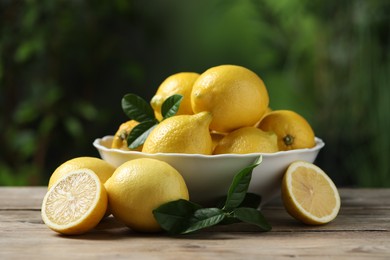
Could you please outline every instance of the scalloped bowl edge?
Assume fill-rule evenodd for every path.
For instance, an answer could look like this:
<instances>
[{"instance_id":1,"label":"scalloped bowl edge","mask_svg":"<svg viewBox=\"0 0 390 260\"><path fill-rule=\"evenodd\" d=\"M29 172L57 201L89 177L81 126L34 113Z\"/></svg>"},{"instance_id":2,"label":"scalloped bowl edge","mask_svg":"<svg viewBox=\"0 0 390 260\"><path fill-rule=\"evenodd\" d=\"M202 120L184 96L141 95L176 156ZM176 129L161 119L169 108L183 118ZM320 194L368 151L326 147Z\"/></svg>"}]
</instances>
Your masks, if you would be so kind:
<instances>
[{"instance_id":1,"label":"scalloped bowl edge","mask_svg":"<svg viewBox=\"0 0 390 260\"><path fill-rule=\"evenodd\" d=\"M239 171L257 160L259 156L262 156L262 163L254 169L252 173L252 179L248 191L258 194L262 197L262 205L263 205L279 194L282 177L288 165L294 161L301 160L313 163L319 152L325 145L321 138L315 137L316 146L312 148L300 149L285 151L269 154L260 153L244 154L234 154L212 155L171 153L163 153L149 154L136 151L128 151L110 148L113 136L105 136L101 138L94 139L93 145L98 151L102 159L110 163L116 167L127 161L139 158L152 158L161 160L167 162L179 171L182 175L188 187L191 201L205 205L211 205L226 194L234 175Z\"/></svg>"}]
</instances>

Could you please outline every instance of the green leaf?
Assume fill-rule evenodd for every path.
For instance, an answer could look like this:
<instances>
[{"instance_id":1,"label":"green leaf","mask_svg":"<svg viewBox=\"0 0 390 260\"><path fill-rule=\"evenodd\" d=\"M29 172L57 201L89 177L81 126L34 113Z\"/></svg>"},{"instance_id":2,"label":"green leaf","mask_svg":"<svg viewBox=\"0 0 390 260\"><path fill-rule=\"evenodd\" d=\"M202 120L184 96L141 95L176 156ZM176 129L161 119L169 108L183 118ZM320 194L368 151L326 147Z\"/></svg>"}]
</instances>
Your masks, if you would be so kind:
<instances>
[{"instance_id":1,"label":"green leaf","mask_svg":"<svg viewBox=\"0 0 390 260\"><path fill-rule=\"evenodd\" d=\"M155 120L151 120L149 121L145 121L140 123L132 129L127 138L128 147L131 149L134 149L138 147L143 144L150 133L157 125L158 124Z\"/></svg>"},{"instance_id":2,"label":"green leaf","mask_svg":"<svg viewBox=\"0 0 390 260\"><path fill-rule=\"evenodd\" d=\"M124 112L129 118L138 121L138 122L151 121L153 120L157 122L156 118L155 117L154 112L150 105L142 98L134 94L129 93L131 94L126 94L122 99L121 105Z\"/></svg>"},{"instance_id":3,"label":"green leaf","mask_svg":"<svg viewBox=\"0 0 390 260\"><path fill-rule=\"evenodd\" d=\"M162 205L154 210L153 211L154 216L156 220L162 228L172 234L179 234L186 230L190 225L190 221L194 215L195 211L201 209L201 206L192 202L182 199L177 200L169 202Z\"/></svg>"},{"instance_id":4,"label":"green leaf","mask_svg":"<svg viewBox=\"0 0 390 260\"><path fill-rule=\"evenodd\" d=\"M258 157L254 164L247 167L240 171L235 177L231 185L223 208L214 207L212 208L203 208L199 205L185 200L179 200L166 203L153 211L153 213L157 221L162 228L172 234L187 234L205 228L220 224L231 224L239 222L245 222L259 226L263 231L267 231L272 228L267 222L261 213L257 209L261 201L261 197L252 193L247 193L251 175L253 169L261 163L261 157Z\"/></svg>"},{"instance_id":5,"label":"green leaf","mask_svg":"<svg viewBox=\"0 0 390 260\"><path fill-rule=\"evenodd\" d=\"M253 193L246 193L246 195L244 199L240 205L237 207L246 207L253 208L257 209L260 205L261 201L261 196L258 195Z\"/></svg>"},{"instance_id":6,"label":"green leaf","mask_svg":"<svg viewBox=\"0 0 390 260\"><path fill-rule=\"evenodd\" d=\"M222 209L228 212L236 208L244 201L251 179L253 169L258 166L261 162L262 157L260 156L253 165L251 165L247 167L242 170L237 174L235 176L229 189L224 207Z\"/></svg>"},{"instance_id":7,"label":"green leaf","mask_svg":"<svg viewBox=\"0 0 390 260\"><path fill-rule=\"evenodd\" d=\"M238 207L245 207L257 209L260 205L261 201L261 196L258 195L253 193L246 193L246 195L243 201ZM241 222L240 220L236 218L231 214L227 214L226 218L219 224L227 225L235 223ZM221 201L218 205L219 208L222 208L224 204L223 204L226 200L226 196L223 201L221 199Z\"/></svg>"},{"instance_id":8,"label":"green leaf","mask_svg":"<svg viewBox=\"0 0 390 260\"><path fill-rule=\"evenodd\" d=\"M242 221L234 217L234 216L227 213L225 213L225 218L218 224L223 225L229 225L242 222Z\"/></svg>"},{"instance_id":9,"label":"green leaf","mask_svg":"<svg viewBox=\"0 0 390 260\"><path fill-rule=\"evenodd\" d=\"M175 201L169 202L162 205L153 211L154 216L157 221L162 228L172 234L185 234L189 233L208 227L213 226L221 222L225 218L225 213L221 209L215 208L203 208L199 205L195 203L185 200L181 199Z\"/></svg>"},{"instance_id":10,"label":"green leaf","mask_svg":"<svg viewBox=\"0 0 390 260\"><path fill-rule=\"evenodd\" d=\"M178 94L176 94L167 98L163 103L161 109L161 113L164 119L175 115L179 109L183 96Z\"/></svg>"},{"instance_id":11,"label":"green leaf","mask_svg":"<svg viewBox=\"0 0 390 260\"><path fill-rule=\"evenodd\" d=\"M244 207L257 208L260 206L261 200L261 196L258 195L253 193L246 193L246 195L244 199L240 205L237 207ZM217 207L219 208L223 208L225 204L226 200L227 197L225 196L217 203Z\"/></svg>"},{"instance_id":12,"label":"green leaf","mask_svg":"<svg viewBox=\"0 0 390 260\"><path fill-rule=\"evenodd\" d=\"M271 226L267 221L260 211L257 210L253 208L247 208L243 207L241 208L237 208L233 210L233 216L238 219L244 222L255 225L259 227L264 231L270 231L272 227Z\"/></svg>"},{"instance_id":13,"label":"green leaf","mask_svg":"<svg viewBox=\"0 0 390 260\"><path fill-rule=\"evenodd\" d=\"M191 218L189 227L185 230L180 233L185 234L193 232L198 230L216 225L222 221L225 217L226 215L224 211L218 208L202 208L195 211L193 217Z\"/></svg>"}]
</instances>

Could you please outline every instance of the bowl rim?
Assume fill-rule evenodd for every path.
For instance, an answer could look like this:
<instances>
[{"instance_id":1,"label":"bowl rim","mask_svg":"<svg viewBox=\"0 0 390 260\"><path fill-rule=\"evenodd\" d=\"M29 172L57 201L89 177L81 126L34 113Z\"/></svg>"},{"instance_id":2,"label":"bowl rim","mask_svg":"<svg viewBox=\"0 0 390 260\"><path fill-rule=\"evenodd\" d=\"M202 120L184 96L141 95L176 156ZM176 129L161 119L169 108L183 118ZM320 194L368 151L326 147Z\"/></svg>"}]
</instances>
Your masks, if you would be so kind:
<instances>
[{"instance_id":1,"label":"bowl rim","mask_svg":"<svg viewBox=\"0 0 390 260\"><path fill-rule=\"evenodd\" d=\"M280 151L273 153L259 153L237 154L223 154L213 155L195 154L173 153L159 153L151 154L145 153L138 151L129 151L113 148L109 148L101 144L102 141L107 141L108 139L112 139L115 137L112 135L107 135L101 138L97 138L94 140L93 145L96 149L107 152L113 153L113 152L125 155L138 154L136 155L159 156L164 156L187 157L213 158L245 157L250 156L273 157L276 157L281 155L305 153L317 151L323 148L325 145L324 141L320 137L315 137L316 146L309 148L297 149L285 151Z\"/></svg>"}]
</instances>

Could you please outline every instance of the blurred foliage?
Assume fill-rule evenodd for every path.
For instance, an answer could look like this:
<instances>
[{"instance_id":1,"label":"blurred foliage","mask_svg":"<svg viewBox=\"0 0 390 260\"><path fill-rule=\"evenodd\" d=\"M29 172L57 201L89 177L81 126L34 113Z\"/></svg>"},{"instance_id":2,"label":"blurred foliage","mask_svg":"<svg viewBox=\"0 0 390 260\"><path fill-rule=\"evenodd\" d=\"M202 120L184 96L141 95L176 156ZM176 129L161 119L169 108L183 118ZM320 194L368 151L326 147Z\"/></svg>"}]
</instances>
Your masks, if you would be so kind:
<instances>
[{"instance_id":1,"label":"blurred foliage","mask_svg":"<svg viewBox=\"0 0 390 260\"><path fill-rule=\"evenodd\" d=\"M273 109L293 109L308 119L318 136L325 140L326 146L320 153L317 162L340 186L390 186L390 140L389 136L390 90L390 0L332 0L328 1L310 0L230 0L150 1L132 0L95 1L79 0L37 1L1 0L0 5L0 140L1 144L0 185L45 185L51 172L64 161L77 156L99 156L91 144L95 138L114 133L119 125L126 118L120 107L120 100L124 94L131 92L150 99L160 83L171 74L182 71L201 72L212 66L229 63L248 67L262 77L268 88Z\"/></svg>"}]
</instances>

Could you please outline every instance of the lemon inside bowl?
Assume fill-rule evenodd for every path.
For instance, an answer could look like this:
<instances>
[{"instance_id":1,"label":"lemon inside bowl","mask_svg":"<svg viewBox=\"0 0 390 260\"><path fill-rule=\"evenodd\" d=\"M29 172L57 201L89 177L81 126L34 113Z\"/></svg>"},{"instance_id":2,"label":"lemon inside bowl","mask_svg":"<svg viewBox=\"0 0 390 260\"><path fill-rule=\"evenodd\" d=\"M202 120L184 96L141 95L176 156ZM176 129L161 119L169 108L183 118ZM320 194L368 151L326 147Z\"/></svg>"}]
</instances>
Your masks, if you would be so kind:
<instances>
[{"instance_id":1,"label":"lemon inside bowl","mask_svg":"<svg viewBox=\"0 0 390 260\"><path fill-rule=\"evenodd\" d=\"M141 158L152 158L164 161L168 163L181 173L187 185L189 192L191 201L206 206L215 205L216 202L226 195L235 174L244 168L254 163L260 155L263 158L261 164L253 169L252 178L248 191L262 196L262 205L263 205L279 194L283 175L288 166L294 161L301 160L313 163L321 149L326 144L319 138L315 138L316 144L313 148L301 149L265 154L260 153L240 154L205 155L197 154L163 153L152 154L135 151L130 151L111 148L114 136L104 136L106 137L94 139L93 145L98 151L102 159L117 167L130 160Z\"/></svg>"}]
</instances>

